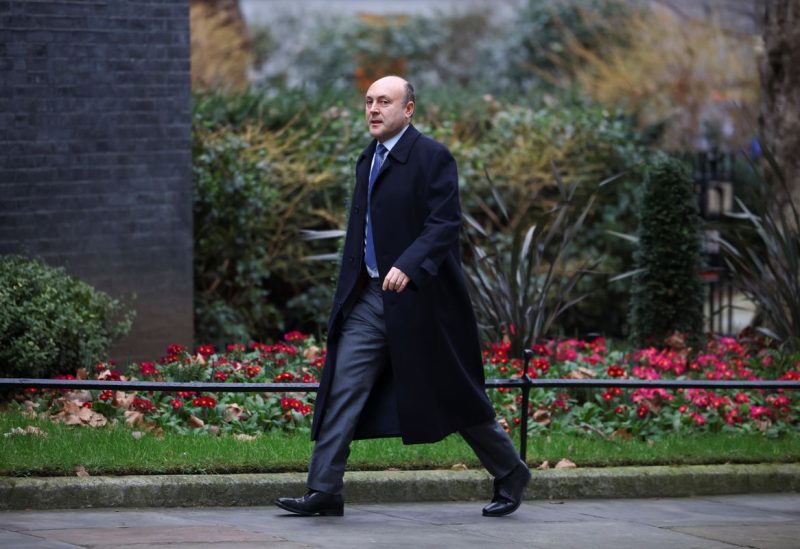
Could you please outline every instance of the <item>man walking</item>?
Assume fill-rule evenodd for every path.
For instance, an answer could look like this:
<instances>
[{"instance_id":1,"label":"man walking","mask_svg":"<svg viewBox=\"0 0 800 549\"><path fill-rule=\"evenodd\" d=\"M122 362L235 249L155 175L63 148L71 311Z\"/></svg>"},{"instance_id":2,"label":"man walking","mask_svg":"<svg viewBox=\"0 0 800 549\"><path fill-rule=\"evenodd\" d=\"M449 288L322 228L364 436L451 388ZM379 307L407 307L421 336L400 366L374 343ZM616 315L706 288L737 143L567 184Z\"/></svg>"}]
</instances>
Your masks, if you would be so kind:
<instances>
[{"instance_id":1,"label":"man walking","mask_svg":"<svg viewBox=\"0 0 800 549\"><path fill-rule=\"evenodd\" d=\"M507 433L500 427L485 392L481 352L474 315L464 280L460 260L459 235L462 224L456 163L445 146L419 133L410 122L415 108L414 88L402 78L390 75L374 82L365 95L365 112L370 134L374 139L359 157L339 280L328 326L328 353L316 401L312 433L316 443L309 466L306 495L298 498L277 498L276 506L300 515L343 515L343 477L352 439L400 436L405 444L435 442L454 432L460 433L495 479L493 500L483 509L483 516L503 516L517 509L531 474L519 457Z\"/></svg>"}]
</instances>

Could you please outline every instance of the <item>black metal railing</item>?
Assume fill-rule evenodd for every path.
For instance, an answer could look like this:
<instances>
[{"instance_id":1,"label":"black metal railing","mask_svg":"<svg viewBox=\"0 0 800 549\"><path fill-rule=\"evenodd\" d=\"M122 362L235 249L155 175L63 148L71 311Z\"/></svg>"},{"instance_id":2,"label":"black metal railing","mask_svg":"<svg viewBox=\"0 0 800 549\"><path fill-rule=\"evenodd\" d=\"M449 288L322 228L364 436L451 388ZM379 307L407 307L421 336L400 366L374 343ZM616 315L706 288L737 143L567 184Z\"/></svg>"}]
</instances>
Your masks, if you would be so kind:
<instances>
[{"instance_id":1,"label":"black metal railing","mask_svg":"<svg viewBox=\"0 0 800 549\"><path fill-rule=\"evenodd\" d=\"M662 379L652 380L630 379L579 379L557 378L532 378L523 373L522 377L503 379L487 379L484 386L488 389L508 388L522 390L522 399L520 410L520 458L525 462L527 445L530 389L537 387L585 388L656 388L673 389L686 388L709 389L746 389L795 390L800 389L800 381L778 380L759 380L755 381L739 380L678 380ZM131 390L164 392L193 391L213 393L235 392L242 393L250 392L269 393L294 392L317 392L319 383L242 383L131 381L75 380L27 378L0 378L0 389L14 389L35 388L40 389ZM523 372L527 372L529 362L534 353L526 349Z\"/></svg>"}]
</instances>

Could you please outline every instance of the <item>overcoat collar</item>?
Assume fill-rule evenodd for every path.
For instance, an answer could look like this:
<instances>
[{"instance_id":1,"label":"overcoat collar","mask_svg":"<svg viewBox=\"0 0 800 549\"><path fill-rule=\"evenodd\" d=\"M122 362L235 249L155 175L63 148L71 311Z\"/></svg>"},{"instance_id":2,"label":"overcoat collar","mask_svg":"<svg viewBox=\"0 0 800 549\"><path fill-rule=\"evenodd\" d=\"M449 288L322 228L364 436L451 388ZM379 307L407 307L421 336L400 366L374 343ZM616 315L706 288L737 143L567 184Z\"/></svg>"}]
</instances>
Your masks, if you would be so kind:
<instances>
[{"instance_id":1,"label":"overcoat collar","mask_svg":"<svg viewBox=\"0 0 800 549\"><path fill-rule=\"evenodd\" d=\"M399 140L387 155L399 163L405 164L408 160L412 146L416 140L421 134L411 123ZM371 143L366 147L357 160L357 165L360 165L363 160L367 159L371 159L377 146L377 140L373 139Z\"/></svg>"}]
</instances>

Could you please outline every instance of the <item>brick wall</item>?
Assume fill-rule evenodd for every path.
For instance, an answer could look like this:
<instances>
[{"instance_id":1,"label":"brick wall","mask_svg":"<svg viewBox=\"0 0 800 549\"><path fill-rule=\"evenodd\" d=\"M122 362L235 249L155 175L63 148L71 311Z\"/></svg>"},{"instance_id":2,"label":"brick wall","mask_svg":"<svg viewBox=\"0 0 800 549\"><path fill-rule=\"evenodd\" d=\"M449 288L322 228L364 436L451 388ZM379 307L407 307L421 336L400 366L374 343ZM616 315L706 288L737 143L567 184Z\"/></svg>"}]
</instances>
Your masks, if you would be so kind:
<instances>
[{"instance_id":1,"label":"brick wall","mask_svg":"<svg viewBox=\"0 0 800 549\"><path fill-rule=\"evenodd\" d=\"M188 0L0 0L0 254L15 253L38 257L117 297L135 297L132 303L138 314L130 335L116 346L113 355L121 361L159 357L169 342L192 344L191 101Z\"/></svg>"}]
</instances>

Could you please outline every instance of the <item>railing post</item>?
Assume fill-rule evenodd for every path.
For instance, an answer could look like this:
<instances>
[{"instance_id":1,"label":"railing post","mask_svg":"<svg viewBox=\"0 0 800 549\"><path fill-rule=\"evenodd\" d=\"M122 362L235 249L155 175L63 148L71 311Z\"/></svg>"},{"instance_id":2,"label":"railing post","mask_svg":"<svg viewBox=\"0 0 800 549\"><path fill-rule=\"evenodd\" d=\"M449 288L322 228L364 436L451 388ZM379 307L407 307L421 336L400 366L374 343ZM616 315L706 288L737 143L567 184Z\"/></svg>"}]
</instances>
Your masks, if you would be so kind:
<instances>
[{"instance_id":1,"label":"railing post","mask_svg":"<svg viewBox=\"0 0 800 549\"><path fill-rule=\"evenodd\" d=\"M530 379L527 374L529 363L533 353L531 349L525 349L524 352L523 370L521 378L524 383L521 388L522 394L520 425L520 459L526 463L527 447L528 425L529 392L531 387Z\"/></svg>"}]
</instances>

